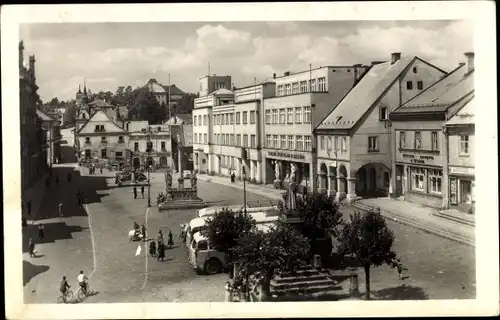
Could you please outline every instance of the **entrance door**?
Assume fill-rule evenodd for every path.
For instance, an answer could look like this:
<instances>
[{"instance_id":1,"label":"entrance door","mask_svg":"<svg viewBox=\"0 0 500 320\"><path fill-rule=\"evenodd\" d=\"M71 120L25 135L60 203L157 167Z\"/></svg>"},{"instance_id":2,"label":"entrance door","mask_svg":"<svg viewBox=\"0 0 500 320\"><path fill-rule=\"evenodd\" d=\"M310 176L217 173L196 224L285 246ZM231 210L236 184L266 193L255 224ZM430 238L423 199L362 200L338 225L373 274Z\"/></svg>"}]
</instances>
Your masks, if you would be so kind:
<instances>
[{"instance_id":1,"label":"entrance door","mask_svg":"<svg viewBox=\"0 0 500 320\"><path fill-rule=\"evenodd\" d=\"M403 180L404 170L403 166L399 165L396 165L396 196L398 197L404 194L403 185Z\"/></svg>"},{"instance_id":2,"label":"entrance door","mask_svg":"<svg viewBox=\"0 0 500 320\"><path fill-rule=\"evenodd\" d=\"M471 194L471 181L463 180L461 182L460 180L461 188L461 203L471 204L472 203Z\"/></svg>"},{"instance_id":3,"label":"entrance door","mask_svg":"<svg viewBox=\"0 0 500 320\"><path fill-rule=\"evenodd\" d=\"M371 176L370 183L370 190L368 190L372 193L376 191L376 170L373 168L372 168L368 171L370 171L370 178Z\"/></svg>"}]
</instances>

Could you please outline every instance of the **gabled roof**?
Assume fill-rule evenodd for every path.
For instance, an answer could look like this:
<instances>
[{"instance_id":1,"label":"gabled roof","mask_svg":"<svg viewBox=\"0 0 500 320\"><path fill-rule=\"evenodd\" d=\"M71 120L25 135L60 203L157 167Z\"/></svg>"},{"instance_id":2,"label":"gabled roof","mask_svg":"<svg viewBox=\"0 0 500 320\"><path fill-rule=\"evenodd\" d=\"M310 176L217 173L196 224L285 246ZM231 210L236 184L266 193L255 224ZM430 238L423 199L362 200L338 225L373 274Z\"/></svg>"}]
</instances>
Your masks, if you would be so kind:
<instances>
[{"instance_id":1,"label":"gabled roof","mask_svg":"<svg viewBox=\"0 0 500 320\"><path fill-rule=\"evenodd\" d=\"M175 84L171 84L173 85L170 85L170 94L173 95L183 95L185 94L182 90L175 86ZM169 92L169 86L167 85L168 86L163 86L167 93Z\"/></svg>"},{"instance_id":2,"label":"gabled roof","mask_svg":"<svg viewBox=\"0 0 500 320\"><path fill-rule=\"evenodd\" d=\"M464 65L457 68L447 75L411 99L400 107L394 110L393 114L428 112L435 112L444 111L449 107L473 92L474 88L474 71L465 73L466 66Z\"/></svg>"},{"instance_id":3,"label":"gabled roof","mask_svg":"<svg viewBox=\"0 0 500 320\"><path fill-rule=\"evenodd\" d=\"M81 126L77 132L78 135L89 123L89 122L96 121L95 118L101 118L97 121L104 122L108 122L112 124L116 127L117 131L126 132L124 129L115 122L104 112L100 110L97 110L97 111L93 113L87 121Z\"/></svg>"},{"instance_id":4,"label":"gabled roof","mask_svg":"<svg viewBox=\"0 0 500 320\"><path fill-rule=\"evenodd\" d=\"M353 127L369 109L396 80L401 73L416 59L420 59L417 57L410 58L408 57L399 60L393 64L386 62L374 65L369 69L363 77L346 95L329 115L321 122L317 129L349 129Z\"/></svg>"},{"instance_id":5,"label":"gabled roof","mask_svg":"<svg viewBox=\"0 0 500 320\"><path fill-rule=\"evenodd\" d=\"M90 106L103 108L112 107L116 107L100 99L95 99L95 100L87 104Z\"/></svg>"},{"instance_id":6,"label":"gabled roof","mask_svg":"<svg viewBox=\"0 0 500 320\"><path fill-rule=\"evenodd\" d=\"M213 92L212 95L232 95L234 94L233 91L223 88L219 89Z\"/></svg>"},{"instance_id":7,"label":"gabled roof","mask_svg":"<svg viewBox=\"0 0 500 320\"><path fill-rule=\"evenodd\" d=\"M472 98L448 121L446 123L447 126L462 125L474 124L475 103L474 98Z\"/></svg>"},{"instance_id":8,"label":"gabled roof","mask_svg":"<svg viewBox=\"0 0 500 320\"><path fill-rule=\"evenodd\" d=\"M37 108L36 110L36 114L42 121L47 122L54 122L58 120L52 118L46 114L42 111Z\"/></svg>"}]
</instances>

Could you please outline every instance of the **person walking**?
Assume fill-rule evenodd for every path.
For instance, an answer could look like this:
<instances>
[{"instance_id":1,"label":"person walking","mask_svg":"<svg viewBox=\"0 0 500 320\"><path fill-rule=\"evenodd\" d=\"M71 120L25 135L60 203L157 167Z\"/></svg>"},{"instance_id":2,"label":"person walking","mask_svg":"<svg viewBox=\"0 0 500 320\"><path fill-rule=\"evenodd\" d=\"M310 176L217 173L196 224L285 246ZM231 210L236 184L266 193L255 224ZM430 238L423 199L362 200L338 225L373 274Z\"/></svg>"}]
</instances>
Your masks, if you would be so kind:
<instances>
[{"instance_id":1,"label":"person walking","mask_svg":"<svg viewBox=\"0 0 500 320\"><path fill-rule=\"evenodd\" d=\"M144 185L142 185L141 188L141 193L143 199L144 197Z\"/></svg>"},{"instance_id":2,"label":"person walking","mask_svg":"<svg viewBox=\"0 0 500 320\"><path fill-rule=\"evenodd\" d=\"M160 244L164 244L164 240L162 232L162 230L160 229L157 235L157 237L158 247Z\"/></svg>"},{"instance_id":3,"label":"person walking","mask_svg":"<svg viewBox=\"0 0 500 320\"><path fill-rule=\"evenodd\" d=\"M155 241L154 240L150 242L149 248L149 252L151 256L151 257L155 257L156 255L156 250L157 250Z\"/></svg>"},{"instance_id":4,"label":"person walking","mask_svg":"<svg viewBox=\"0 0 500 320\"><path fill-rule=\"evenodd\" d=\"M161 261L164 261L165 255L165 247L163 243L159 243L158 246L158 252L157 259L159 262L161 258Z\"/></svg>"},{"instance_id":5,"label":"person walking","mask_svg":"<svg viewBox=\"0 0 500 320\"><path fill-rule=\"evenodd\" d=\"M102 176L103 172L103 168L104 167L100 166L100 173Z\"/></svg>"},{"instance_id":6,"label":"person walking","mask_svg":"<svg viewBox=\"0 0 500 320\"><path fill-rule=\"evenodd\" d=\"M35 257L35 245L32 239L33 238L29 238L28 247L28 249L30 257Z\"/></svg>"},{"instance_id":7,"label":"person walking","mask_svg":"<svg viewBox=\"0 0 500 320\"><path fill-rule=\"evenodd\" d=\"M135 186L133 187L134 199L137 199L137 188Z\"/></svg>"},{"instance_id":8,"label":"person walking","mask_svg":"<svg viewBox=\"0 0 500 320\"><path fill-rule=\"evenodd\" d=\"M40 223L37 228L38 230L38 234L39 240L43 240L44 238L44 225Z\"/></svg>"},{"instance_id":9,"label":"person walking","mask_svg":"<svg viewBox=\"0 0 500 320\"><path fill-rule=\"evenodd\" d=\"M141 230L143 241L146 241L147 237L146 239L146 229L144 225L145 224L141 225Z\"/></svg>"},{"instance_id":10,"label":"person walking","mask_svg":"<svg viewBox=\"0 0 500 320\"><path fill-rule=\"evenodd\" d=\"M174 244L173 240L173 236L171 231L169 229L168 236L168 248L172 248Z\"/></svg>"},{"instance_id":11,"label":"person walking","mask_svg":"<svg viewBox=\"0 0 500 320\"><path fill-rule=\"evenodd\" d=\"M62 220L63 216L63 203L59 203L58 208L59 216Z\"/></svg>"},{"instance_id":12,"label":"person walking","mask_svg":"<svg viewBox=\"0 0 500 320\"><path fill-rule=\"evenodd\" d=\"M395 265L396 263L397 274L398 272L398 277L401 281L402 280L404 279L403 275L403 271L409 270L403 266L400 260L401 259L397 259Z\"/></svg>"}]
</instances>

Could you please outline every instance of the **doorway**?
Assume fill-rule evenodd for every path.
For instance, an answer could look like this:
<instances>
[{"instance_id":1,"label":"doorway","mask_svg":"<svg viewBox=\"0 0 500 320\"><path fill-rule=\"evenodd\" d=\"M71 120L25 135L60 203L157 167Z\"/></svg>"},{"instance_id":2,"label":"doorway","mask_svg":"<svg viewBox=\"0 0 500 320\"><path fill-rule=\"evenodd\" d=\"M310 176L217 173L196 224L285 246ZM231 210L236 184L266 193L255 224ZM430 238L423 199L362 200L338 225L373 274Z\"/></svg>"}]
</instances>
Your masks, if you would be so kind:
<instances>
[{"instance_id":1,"label":"doorway","mask_svg":"<svg viewBox=\"0 0 500 320\"><path fill-rule=\"evenodd\" d=\"M396 165L396 197L398 197L404 195L403 182L404 169L402 165Z\"/></svg>"},{"instance_id":2,"label":"doorway","mask_svg":"<svg viewBox=\"0 0 500 320\"><path fill-rule=\"evenodd\" d=\"M470 204L472 203L472 199L471 194L472 196L471 187L471 181L465 180L461 180L460 183L460 203L466 204Z\"/></svg>"}]
</instances>

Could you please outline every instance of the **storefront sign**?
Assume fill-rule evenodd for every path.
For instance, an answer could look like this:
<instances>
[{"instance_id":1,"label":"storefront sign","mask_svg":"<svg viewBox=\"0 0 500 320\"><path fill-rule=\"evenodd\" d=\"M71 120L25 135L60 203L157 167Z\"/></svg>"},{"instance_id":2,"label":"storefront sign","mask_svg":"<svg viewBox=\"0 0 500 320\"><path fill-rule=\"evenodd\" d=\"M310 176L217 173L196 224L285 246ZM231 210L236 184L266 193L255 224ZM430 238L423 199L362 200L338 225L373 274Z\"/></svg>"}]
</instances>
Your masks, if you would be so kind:
<instances>
[{"instance_id":1,"label":"storefront sign","mask_svg":"<svg viewBox=\"0 0 500 320\"><path fill-rule=\"evenodd\" d=\"M268 157L275 157L291 159L296 160L305 160L305 155L303 154L297 153L293 153L278 151L269 151L268 153Z\"/></svg>"},{"instance_id":2,"label":"storefront sign","mask_svg":"<svg viewBox=\"0 0 500 320\"><path fill-rule=\"evenodd\" d=\"M425 161L428 160L434 160L434 157L432 156L422 155L418 156L418 159L415 155L409 154L402 154L402 157L407 158L408 158L411 163L421 164L425 164Z\"/></svg>"},{"instance_id":3,"label":"storefront sign","mask_svg":"<svg viewBox=\"0 0 500 320\"><path fill-rule=\"evenodd\" d=\"M468 167L455 167L449 166L450 174L455 174L470 175L474 176L474 168Z\"/></svg>"}]
</instances>

